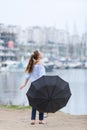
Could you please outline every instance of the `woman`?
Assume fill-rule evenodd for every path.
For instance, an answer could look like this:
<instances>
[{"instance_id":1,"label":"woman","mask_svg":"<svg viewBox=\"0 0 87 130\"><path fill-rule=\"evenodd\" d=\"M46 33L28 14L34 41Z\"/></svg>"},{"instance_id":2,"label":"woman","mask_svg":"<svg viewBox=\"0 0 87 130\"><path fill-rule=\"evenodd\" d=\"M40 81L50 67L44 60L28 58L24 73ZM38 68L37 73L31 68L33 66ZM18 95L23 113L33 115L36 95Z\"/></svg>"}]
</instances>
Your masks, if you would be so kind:
<instances>
[{"instance_id":1,"label":"woman","mask_svg":"<svg viewBox=\"0 0 87 130\"><path fill-rule=\"evenodd\" d=\"M31 56L28 64L26 68L26 70L27 74L26 79L24 83L20 88L21 89L25 87L29 79L31 79L31 83L32 82L36 80L47 73L45 73L45 68L44 67L41 63L41 59L42 57L41 53L37 50L35 51L34 52ZM36 109L32 107L31 122L32 126L33 125L35 124L36 114ZM45 124L46 123L43 118L44 118L44 113L40 113L39 111L39 124Z\"/></svg>"}]
</instances>

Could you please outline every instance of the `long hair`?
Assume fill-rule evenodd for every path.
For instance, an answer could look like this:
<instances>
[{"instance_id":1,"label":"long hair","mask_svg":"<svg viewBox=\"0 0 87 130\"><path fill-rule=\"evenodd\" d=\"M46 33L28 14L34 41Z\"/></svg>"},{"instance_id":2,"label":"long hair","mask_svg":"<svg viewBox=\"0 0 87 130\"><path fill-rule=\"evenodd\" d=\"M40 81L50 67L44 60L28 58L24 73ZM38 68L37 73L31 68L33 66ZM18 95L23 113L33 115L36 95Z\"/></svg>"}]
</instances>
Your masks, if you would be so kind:
<instances>
[{"instance_id":1,"label":"long hair","mask_svg":"<svg viewBox=\"0 0 87 130\"><path fill-rule=\"evenodd\" d=\"M39 57L39 53L40 54L38 50L37 50L35 51L34 51L30 58L30 59L27 66L25 71L29 73L32 72L33 68L33 66L37 61Z\"/></svg>"}]
</instances>

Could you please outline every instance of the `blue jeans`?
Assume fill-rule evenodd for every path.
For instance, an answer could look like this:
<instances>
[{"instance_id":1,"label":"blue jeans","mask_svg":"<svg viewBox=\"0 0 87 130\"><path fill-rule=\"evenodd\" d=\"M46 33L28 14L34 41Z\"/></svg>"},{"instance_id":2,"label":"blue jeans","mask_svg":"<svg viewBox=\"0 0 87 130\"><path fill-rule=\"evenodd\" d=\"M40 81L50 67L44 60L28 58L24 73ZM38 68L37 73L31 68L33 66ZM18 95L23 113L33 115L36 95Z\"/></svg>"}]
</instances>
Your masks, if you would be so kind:
<instances>
[{"instance_id":1,"label":"blue jeans","mask_svg":"<svg viewBox=\"0 0 87 130\"><path fill-rule=\"evenodd\" d=\"M36 110L33 106L32 109L31 120L35 120L36 118ZM43 118L44 114L40 112L39 113L39 120L43 120Z\"/></svg>"}]
</instances>

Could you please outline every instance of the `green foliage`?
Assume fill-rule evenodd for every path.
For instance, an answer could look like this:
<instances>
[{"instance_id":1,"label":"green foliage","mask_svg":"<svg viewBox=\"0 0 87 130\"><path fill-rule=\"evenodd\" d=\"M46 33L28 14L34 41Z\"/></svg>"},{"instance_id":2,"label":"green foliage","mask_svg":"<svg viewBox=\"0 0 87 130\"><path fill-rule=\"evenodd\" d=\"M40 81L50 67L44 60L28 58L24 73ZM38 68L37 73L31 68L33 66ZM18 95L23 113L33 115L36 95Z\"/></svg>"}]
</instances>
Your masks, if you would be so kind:
<instances>
[{"instance_id":1,"label":"green foliage","mask_svg":"<svg viewBox=\"0 0 87 130\"><path fill-rule=\"evenodd\" d=\"M0 105L0 108L4 108L11 109L31 109L31 107L29 106L24 106L12 105Z\"/></svg>"}]
</instances>

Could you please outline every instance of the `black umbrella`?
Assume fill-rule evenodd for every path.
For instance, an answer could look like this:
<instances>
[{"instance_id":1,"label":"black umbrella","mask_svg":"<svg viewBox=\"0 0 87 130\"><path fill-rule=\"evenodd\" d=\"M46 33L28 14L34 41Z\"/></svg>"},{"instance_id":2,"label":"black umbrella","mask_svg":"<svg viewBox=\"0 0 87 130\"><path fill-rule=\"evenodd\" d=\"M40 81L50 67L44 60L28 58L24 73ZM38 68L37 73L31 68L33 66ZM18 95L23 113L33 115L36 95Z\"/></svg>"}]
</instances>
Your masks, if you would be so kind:
<instances>
[{"instance_id":1,"label":"black umbrella","mask_svg":"<svg viewBox=\"0 0 87 130\"><path fill-rule=\"evenodd\" d=\"M65 81L58 76L42 76L42 77L35 81L31 83L31 85L29 89L26 94L28 98L29 104L34 107L39 111L41 112L45 112L49 113L49 112L53 113L62 108L65 106L66 106L67 103L71 95L71 94L68 82Z\"/></svg>"}]
</instances>

